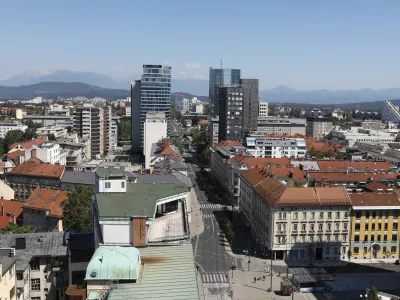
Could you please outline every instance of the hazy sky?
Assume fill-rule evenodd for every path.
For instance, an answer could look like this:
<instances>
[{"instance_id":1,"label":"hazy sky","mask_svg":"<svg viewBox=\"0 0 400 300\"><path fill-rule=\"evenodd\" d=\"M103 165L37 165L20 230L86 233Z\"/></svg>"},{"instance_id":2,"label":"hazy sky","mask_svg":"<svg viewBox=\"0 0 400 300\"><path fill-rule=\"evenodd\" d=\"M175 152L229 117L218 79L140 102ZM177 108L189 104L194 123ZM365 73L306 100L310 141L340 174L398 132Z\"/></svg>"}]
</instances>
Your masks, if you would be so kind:
<instances>
[{"instance_id":1,"label":"hazy sky","mask_svg":"<svg viewBox=\"0 0 400 300\"><path fill-rule=\"evenodd\" d=\"M284 0L267 1L204 0L200 1L180 0L143 1L131 0L83 0L56 1L52 0L29 1L4 1L0 5L0 78L5 78L22 72L43 71L62 69L98 72L123 77L140 73L142 63L171 63L174 78L208 78L208 67L219 67L221 57L225 67L241 68L243 77L259 78L261 88L268 88L284 85L299 89L348 89L400 87L400 17L400 1L336 0L332 1Z\"/></svg>"}]
</instances>

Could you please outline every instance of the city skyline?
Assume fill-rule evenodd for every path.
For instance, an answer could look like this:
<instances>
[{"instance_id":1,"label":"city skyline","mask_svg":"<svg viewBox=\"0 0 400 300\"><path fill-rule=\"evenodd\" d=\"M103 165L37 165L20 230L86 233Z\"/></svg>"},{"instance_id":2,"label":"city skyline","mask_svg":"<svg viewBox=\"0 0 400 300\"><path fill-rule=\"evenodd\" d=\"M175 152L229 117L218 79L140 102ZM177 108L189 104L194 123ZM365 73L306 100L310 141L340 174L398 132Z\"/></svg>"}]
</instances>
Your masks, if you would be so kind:
<instances>
[{"instance_id":1,"label":"city skyline","mask_svg":"<svg viewBox=\"0 0 400 300\"><path fill-rule=\"evenodd\" d=\"M54 3L49 1L24 3L24 10L15 2L4 3L1 8L5 13L0 23L2 42L0 80L26 72L40 74L55 70L67 70L88 71L109 75L120 78L128 78L139 75L142 64L156 62L162 64L170 64L174 70L173 77L177 79L189 78L207 80L209 67L218 68L222 59L224 68L242 69L242 78L260 78L260 89L267 89L282 85L301 90L327 89L332 90L372 88L376 89L400 87L396 77L398 67L397 54L400 44L396 38L399 23L396 13L400 7L400 2L388 1L383 4L370 1L339 1L323 4L311 1L276 3L269 1L254 1L246 5L234 5L227 1L192 3L182 2L178 5L157 1L135 5L128 1L120 1L116 4L107 1ZM141 40L140 48L135 42ZM226 47L227 43L235 46Z\"/></svg>"}]
</instances>

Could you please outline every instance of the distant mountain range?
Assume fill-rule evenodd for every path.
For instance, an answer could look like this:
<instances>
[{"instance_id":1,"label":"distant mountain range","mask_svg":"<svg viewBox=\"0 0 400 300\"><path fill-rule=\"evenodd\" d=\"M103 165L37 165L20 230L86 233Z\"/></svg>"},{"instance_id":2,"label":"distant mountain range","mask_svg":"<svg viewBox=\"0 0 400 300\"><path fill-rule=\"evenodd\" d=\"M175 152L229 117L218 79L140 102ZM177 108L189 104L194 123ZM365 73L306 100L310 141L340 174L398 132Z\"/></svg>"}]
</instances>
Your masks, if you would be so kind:
<instances>
[{"instance_id":1,"label":"distant mountain range","mask_svg":"<svg viewBox=\"0 0 400 300\"><path fill-rule=\"evenodd\" d=\"M56 95L63 96L72 95L89 97L93 95L102 97L113 98L125 97L129 95L130 84L131 80L121 78L117 78L107 75L91 72L80 72L63 70L53 72L49 72L45 74L22 74L11 77L5 80L0 80L0 97L18 97L51 96ZM324 105L328 104L337 105L347 105L360 104L364 102L380 101L390 99L400 99L400 88L395 88L375 90L373 89L349 90L320 90L300 91L284 86L279 86L275 88L267 90L260 90L259 93L263 100L273 103L314 104ZM203 96L208 95L208 80L184 79L172 79L172 92L187 93L192 95ZM139 75L132 79L138 79ZM200 97L203 99L207 97Z\"/></svg>"}]
</instances>

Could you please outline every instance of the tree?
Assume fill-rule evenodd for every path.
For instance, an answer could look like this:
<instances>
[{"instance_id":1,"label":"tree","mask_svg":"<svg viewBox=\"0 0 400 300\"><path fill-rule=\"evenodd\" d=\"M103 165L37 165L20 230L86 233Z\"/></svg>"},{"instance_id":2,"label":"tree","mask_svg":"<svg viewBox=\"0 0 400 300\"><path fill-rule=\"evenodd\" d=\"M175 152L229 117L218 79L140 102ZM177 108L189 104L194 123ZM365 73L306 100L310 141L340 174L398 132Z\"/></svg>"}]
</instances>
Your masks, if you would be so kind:
<instances>
[{"instance_id":1,"label":"tree","mask_svg":"<svg viewBox=\"0 0 400 300\"><path fill-rule=\"evenodd\" d=\"M8 147L13 144L18 142L22 142L23 141L25 137L25 133L23 131L19 130L10 130L12 131L8 131L5 138L5 149L7 153L8 151Z\"/></svg>"},{"instance_id":2,"label":"tree","mask_svg":"<svg viewBox=\"0 0 400 300\"><path fill-rule=\"evenodd\" d=\"M211 153L210 146L208 143L207 145L203 151L202 153L202 157L205 163L209 163L211 158Z\"/></svg>"},{"instance_id":3,"label":"tree","mask_svg":"<svg viewBox=\"0 0 400 300\"><path fill-rule=\"evenodd\" d=\"M27 128L24 133L24 140L30 140L37 137L36 133L36 129L34 128Z\"/></svg>"},{"instance_id":4,"label":"tree","mask_svg":"<svg viewBox=\"0 0 400 300\"><path fill-rule=\"evenodd\" d=\"M370 300L377 300L381 299L379 297L379 292L377 288L375 287L373 287L368 290L367 299Z\"/></svg>"},{"instance_id":5,"label":"tree","mask_svg":"<svg viewBox=\"0 0 400 300\"><path fill-rule=\"evenodd\" d=\"M67 129L67 133L72 133L73 129L72 126L67 126L66 129Z\"/></svg>"},{"instance_id":6,"label":"tree","mask_svg":"<svg viewBox=\"0 0 400 300\"><path fill-rule=\"evenodd\" d=\"M10 222L6 227L1 230L0 229L0 234L15 234L26 233L30 233L32 232L30 227L28 226L19 226L14 223L15 222Z\"/></svg>"},{"instance_id":7,"label":"tree","mask_svg":"<svg viewBox=\"0 0 400 300\"><path fill-rule=\"evenodd\" d=\"M171 139L172 144L178 148L180 152L181 155L183 155L184 151L184 146L181 140L177 138L172 138L174 139Z\"/></svg>"},{"instance_id":8,"label":"tree","mask_svg":"<svg viewBox=\"0 0 400 300\"><path fill-rule=\"evenodd\" d=\"M192 126L196 126L199 122L200 120L198 116L194 116L192 119Z\"/></svg>"},{"instance_id":9,"label":"tree","mask_svg":"<svg viewBox=\"0 0 400 300\"><path fill-rule=\"evenodd\" d=\"M56 139L55 135L53 134L49 134L48 136L48 140L51 141L55 141Z\"/></svg>"},{"instance_id":10,"label":"tree","mask_svg":"<svg viewBox=\"0 0 400 300\"><path fill-rule=\"evenodd\" d=\"M92 232L92 196L94 196L94 189L92 188L77 187L76 189L68 193L68 199L64 201L61 205L63 209L63 214L64 230L74 232Z\"/></svg>"}]
</instances>

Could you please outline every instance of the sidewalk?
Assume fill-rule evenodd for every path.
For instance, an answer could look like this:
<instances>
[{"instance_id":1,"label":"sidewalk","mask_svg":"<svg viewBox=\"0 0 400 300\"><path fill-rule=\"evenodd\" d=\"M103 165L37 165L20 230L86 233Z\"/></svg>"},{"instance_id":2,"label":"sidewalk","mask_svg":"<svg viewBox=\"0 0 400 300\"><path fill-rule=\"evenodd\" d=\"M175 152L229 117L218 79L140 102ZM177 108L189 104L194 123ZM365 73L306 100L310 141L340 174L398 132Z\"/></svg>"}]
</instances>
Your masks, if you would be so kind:
<instances>
[{"instance_id":1,"label":"sidewalk","mask_svg":"<svg viewBox=\"0 0 400 300\"><path fill-rule=\"evenodd\" d=\"M197 198L197 197L193 187L188 195L188 199L187 204L188 214L189 228L191 237L201 234L204 230L204 224L202 219L202 215L200 209L200 205Z\"/></svg>"}]
</instances>

